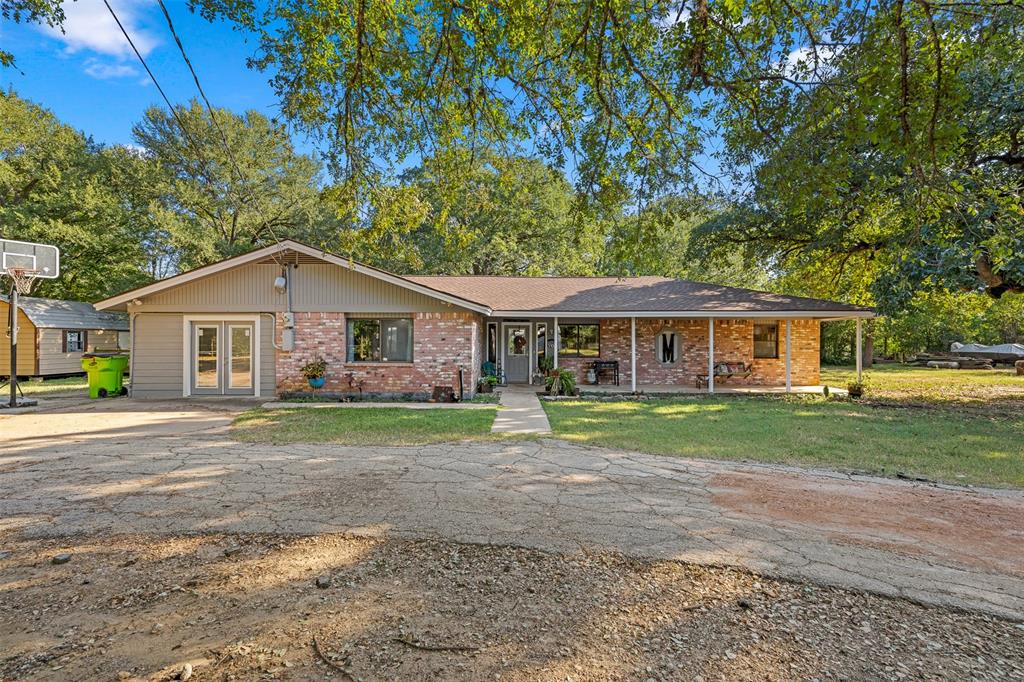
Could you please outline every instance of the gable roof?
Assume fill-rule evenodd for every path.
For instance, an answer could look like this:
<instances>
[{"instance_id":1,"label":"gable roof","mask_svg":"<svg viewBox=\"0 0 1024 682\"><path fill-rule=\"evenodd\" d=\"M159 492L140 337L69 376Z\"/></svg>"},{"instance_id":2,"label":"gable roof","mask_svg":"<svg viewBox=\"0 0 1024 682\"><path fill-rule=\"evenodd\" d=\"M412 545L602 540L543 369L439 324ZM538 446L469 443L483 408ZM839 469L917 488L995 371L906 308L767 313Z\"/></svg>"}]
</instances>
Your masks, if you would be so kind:
<instances>
[{"instance_id":1,"label":"gable roof","mask_svg":"<svg viewBox=\"0 0 1024 682\"><path fill-rule=\"evenodd\" d=\"M506 277L484 276L409 276L407 279L486 305L496 314L508 315L545 313L549 314L620 313L659 315L667 313L744 315L764 315L791 313L806 315L866 317L874 316L870 308L819 299L800 297L656 276L628 277Z\"/></svg>"},{"instance_id":2,"label":"gable roof","mask_svg":"<svg viewBox=\"0 0 1024 682\"><path fill-rule=\"evenodd\" d=\"M98 302L94 306L100 310L110 309L140 298L249 263L259 263L286 253L327 262L488 316L515 316L543 314L580 317L597 315L651 317L682 316L707 317L769 317L785 314L797 317L832 318L874 317L872 308L819 299L792 296L663 277L509 277L487 276L400 276L291 240L284 241L137 288Z\"/></svg>"},{"instance_id":3,"label":"gable roof","mask_svg":"<svg viewBox=\"0 0 1024 682\"><path fill-rule=\"evenodd\" d=\"M108 309L125 304L136 298L140 298L249 263L257 262L288 252L294 252L301 255L333 264L461 307L485 314L491 313L488 308L477 303L412 281L395 274L291 240L283 240L278 243L208 265L137 288L100 301L95 304L97 309Z\"/></svg>"},{"instance_id":4,"label":"gable roof","mask_svg":"<svg viewBox=\"0 0 1024 682\"><path fill-rule=\"evenodd\" d=\"M128 317L123 313L103 311L99 311L90 303L79 301L20 296L18 300L19 307L36 328L46 328L129 331ZM8 302L7 296L2 296L0 300Z\"/></svg>"}]
</instances>

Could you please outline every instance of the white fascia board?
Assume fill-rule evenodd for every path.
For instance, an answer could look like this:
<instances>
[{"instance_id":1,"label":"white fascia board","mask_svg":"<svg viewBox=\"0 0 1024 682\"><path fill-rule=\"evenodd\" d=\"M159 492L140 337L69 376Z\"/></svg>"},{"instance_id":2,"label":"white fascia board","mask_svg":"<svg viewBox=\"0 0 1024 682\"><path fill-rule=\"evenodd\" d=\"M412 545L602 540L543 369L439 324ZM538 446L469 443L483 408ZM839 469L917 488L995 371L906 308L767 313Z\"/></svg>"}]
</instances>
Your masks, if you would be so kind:
<instances>
[{"instance_id":1,"label":"white fascia board","mask_svg":"<svg viewBox=\"0 0 1024 682\"><path fill-rule=\"evenodd\" d=\"M876 314L872 311L787 311L783 310L773 311L724 311L720 312L700 311L588 311L535 311L495 310L490 315L494 317L509 317L528 318L556 316L560 318L626 318L635 317L639 318L740 319L819 319L823 320L862 319L874 318Z\"/></svg>"}]
</instances>

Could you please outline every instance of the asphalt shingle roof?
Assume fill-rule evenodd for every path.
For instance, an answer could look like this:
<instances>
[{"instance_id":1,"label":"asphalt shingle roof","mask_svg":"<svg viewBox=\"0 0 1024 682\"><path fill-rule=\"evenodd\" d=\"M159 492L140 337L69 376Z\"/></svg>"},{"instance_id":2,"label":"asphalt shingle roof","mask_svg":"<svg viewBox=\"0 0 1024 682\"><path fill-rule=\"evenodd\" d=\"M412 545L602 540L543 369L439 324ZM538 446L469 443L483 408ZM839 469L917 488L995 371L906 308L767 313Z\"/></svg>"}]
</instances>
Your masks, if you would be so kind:
<instances>
[{"instance_id":1,"label":"asphalt shingle roof","mask_svg":"<svg viewBox=\"0 0 1024 682\"><path fill-rule=\"evenodd\" d=\"M791 296L684 280L650 276L622 278L612 277L507 277L485 276L404 276L408 280L497 310L545 313L574 312L625 312L638 311L661 312L798 312L802 313L829 312L863 312L871 309L827 300Z\"/></svg>"}]
</instances>

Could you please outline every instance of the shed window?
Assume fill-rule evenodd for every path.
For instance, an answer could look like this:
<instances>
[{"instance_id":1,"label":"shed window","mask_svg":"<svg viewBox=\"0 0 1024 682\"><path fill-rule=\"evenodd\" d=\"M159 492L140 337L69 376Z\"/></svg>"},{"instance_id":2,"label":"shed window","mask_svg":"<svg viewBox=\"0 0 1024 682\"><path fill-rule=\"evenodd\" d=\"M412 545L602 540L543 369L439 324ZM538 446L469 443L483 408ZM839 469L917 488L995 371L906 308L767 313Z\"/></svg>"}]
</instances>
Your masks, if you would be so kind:
<instances>
[{"instance_id":1,"label":"shed window","mask_svg":"<svg viewBox=\"0 0 1024 682\"><path fill-rule=\"evenodd\" d=\"M595 358L600 356L600 330L598 324L568 324L559 326L559 352L562 357L582 357Z\"/></svg>"},{"instance_id":2,"label":"shed window","mask_svg":"<svg viewBox=\"0 0 1024 682\"><path fill-rule=\"evenodd\" d=\"M412 362L413 321L409 319L349 319L347 326L348 337L347 358L349 362Z\"/></svg>"},{"instance_id":3,"label":"shed window","mask_svg":"<svg viewBox=\"0 0 1024 682\"><path fill-rule=\"evenodd\" d=\"M777 321L770 323L755 323L753 334L754 358L769 359L774 359L779 357L778 352L778 342L779 338Z\"/></svg>"},{"instance_id":4,"label":"shed window","mask_svg":"<svg viewBox=\"0 0 1024 682\"><path fill-rule=\"evenodd\" d=\"M86 345L86 332L81 330L65 330L63 338L63 352L69 353L80 352L84 352Z\"/></svg>"}]
</instances>

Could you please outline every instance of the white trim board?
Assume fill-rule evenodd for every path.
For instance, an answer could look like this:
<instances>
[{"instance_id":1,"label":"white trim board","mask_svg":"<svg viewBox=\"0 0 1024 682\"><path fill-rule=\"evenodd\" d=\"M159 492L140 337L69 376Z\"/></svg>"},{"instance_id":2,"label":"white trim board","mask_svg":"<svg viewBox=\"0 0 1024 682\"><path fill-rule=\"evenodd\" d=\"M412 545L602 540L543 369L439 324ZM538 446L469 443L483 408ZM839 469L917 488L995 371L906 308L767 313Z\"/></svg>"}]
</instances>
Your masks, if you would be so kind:
<instances>
[{"instance_id":1,"label":"white trim board","mask_svg":"<svg viewBox=\"0 0 1024 682\"><path fill-rule=\"evenodd\" d=\"M787 311L783 310L761 311L689 311L683 310L673 311L522 311L494 310L491 316L496 317L541 318L575 318L608 319L619 318L692 319L815 319L823 320L867 319L876 317L874 311Z\"/></svg>"}]
</instances>

